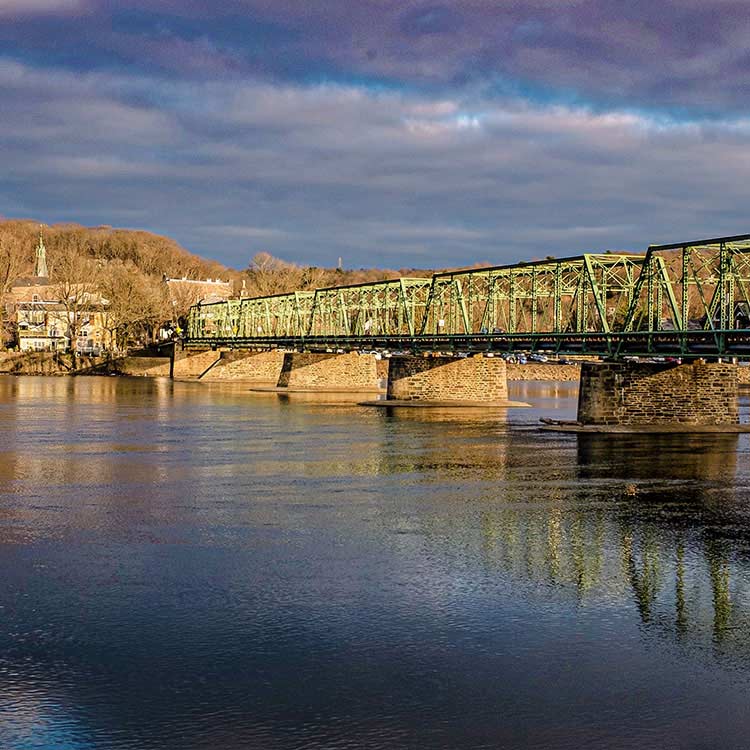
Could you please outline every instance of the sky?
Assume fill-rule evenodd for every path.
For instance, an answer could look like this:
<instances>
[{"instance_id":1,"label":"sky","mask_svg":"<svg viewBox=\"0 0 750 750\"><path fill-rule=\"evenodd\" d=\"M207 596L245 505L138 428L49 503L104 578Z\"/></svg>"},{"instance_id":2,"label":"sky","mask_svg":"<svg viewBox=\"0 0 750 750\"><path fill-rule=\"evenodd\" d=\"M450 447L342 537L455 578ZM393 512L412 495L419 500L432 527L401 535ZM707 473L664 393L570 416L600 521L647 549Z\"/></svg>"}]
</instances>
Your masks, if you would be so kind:
<instances>
[{"instance_id":1,"label":"sky","mask_svg":"<svg viewBox=\"0 0 750 750\"><path fill-rule=\"evenodd\" d=\"M242 269L260 250L302 264L401 267L438 267L501 263L609 249L639 251L651 244L750 232L747 204L750 181L750 9L733 0L359 0L0 0L0 216L146 229L173 237L190 250Z\"/></svg>"}]
</instances>

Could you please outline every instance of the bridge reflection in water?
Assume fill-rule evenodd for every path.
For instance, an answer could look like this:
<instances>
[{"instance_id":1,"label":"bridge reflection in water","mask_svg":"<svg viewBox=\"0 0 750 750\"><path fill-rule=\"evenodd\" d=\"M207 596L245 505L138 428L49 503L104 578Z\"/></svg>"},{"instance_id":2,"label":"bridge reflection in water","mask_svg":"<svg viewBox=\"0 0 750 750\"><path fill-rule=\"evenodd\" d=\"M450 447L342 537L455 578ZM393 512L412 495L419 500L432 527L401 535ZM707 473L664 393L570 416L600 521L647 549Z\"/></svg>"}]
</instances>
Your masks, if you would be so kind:
<instances>
[{"instance_id":1,"label":"bridge reflection in water","mask_svg":"<svg viewBox=\"0 0 750 750\"><path fill-rule=\"evenodd\" d=\"M746 637L750 624L750 563L747 534L748 506L737 500L733 482L738 460L738 437L729 435L692 436L622 436L578 435L578 507L570 509L568 499L555 500L536 511L510 506L483 512L482 524L486 561L529 583L572 591L583 605L588 598L611 597L632 600L645 629L700 646L712 642L717 649L750 654Z\"/></svg>"},{"instance_id":2,"label":"bridge reflection in water","mask_svg":"<svg viewBox=\"0 0 750 750\"><path fill-rule=\"evenodd\" d=\"M736 478L738 466L747 463L750 451L747 437L734 435L581 435L545 440L522 426L509 432L504 420L484 413L445 409L393 410L383 423L414 426L420 447L396 453L384 450L378 462L378 474L417 476L435 488L433 495L449 504L444 512L429 516L428 525L419 528L430 546L464 545L465 555L473 544L463 532L471 522L456 516L455 502L462 502L466 514L476 517L477 541L485 568L501 572L532 595L572 597L584 608L610 601L632 606L646 633L676 641L685 646L750 658L750 531L750 504L743 483ZM460 500L452 490L469 477L482 486L478 498ZM564 460L570 440L576 443L574 465ZM430 423L440 424L431 436L427 427ZM539 391L552 398L554 389Z\"/></svg>"}]
</instances>

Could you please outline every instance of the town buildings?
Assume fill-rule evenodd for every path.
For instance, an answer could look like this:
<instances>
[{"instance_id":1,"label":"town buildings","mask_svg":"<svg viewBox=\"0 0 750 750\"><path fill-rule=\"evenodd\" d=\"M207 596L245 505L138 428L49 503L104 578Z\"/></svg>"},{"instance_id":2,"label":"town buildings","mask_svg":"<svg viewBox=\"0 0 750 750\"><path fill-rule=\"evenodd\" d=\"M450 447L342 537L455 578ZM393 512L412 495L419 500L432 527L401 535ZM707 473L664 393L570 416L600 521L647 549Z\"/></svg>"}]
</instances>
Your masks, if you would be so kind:
<instances>
[{"instance_id":1,"label":"town buildings","mask_svg":"<svg viewBox=\"0 0 750 750\"><path fill-rule=\"evenodd\" d=\"M68 351L75 349L77 353L97 355L112 348L113 334L107 312L107 300L102 298L96 291L83 288L75 290L76 300L64 299L59 288L49 276L45 245L40 231L33 275L19 278L12 285L6 304L6 315L14 324L16 342L20 351Z\"/></svg>"},{"instance_id":2,"label":"town buildings","mask_svg":"<svg viewBox=\"0 0 750 750\"><path fill-rule=\"evenodd\" d=\"M17 278L3 301L6 330L11 345L15 345L22 351L75 351L80 354L98 355L117 348L117 330L123 321L116 318L117 305L104 298L93 284L64 282L49 271L44 240L41 230L36 248L33 275ZM213 279L168 278L163 278L165 296L168 306L161 330L157 325L155 335L166 339L181 332L180 321L186 314L190 306L198 302L224 301L233 295L232 282Z\"/></svg>"}]
</instances>

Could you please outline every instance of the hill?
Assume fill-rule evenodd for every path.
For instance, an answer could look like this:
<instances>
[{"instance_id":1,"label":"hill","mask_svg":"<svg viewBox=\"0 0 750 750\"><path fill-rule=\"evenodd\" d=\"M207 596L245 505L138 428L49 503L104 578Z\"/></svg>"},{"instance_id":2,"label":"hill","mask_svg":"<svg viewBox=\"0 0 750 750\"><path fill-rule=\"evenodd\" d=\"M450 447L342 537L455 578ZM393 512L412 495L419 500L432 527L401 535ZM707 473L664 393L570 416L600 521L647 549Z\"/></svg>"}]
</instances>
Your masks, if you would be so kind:
<instances>
[{"instance_id":1,"label":"hill","mask_svg":"<svg viewBox=\"0 0 750 750\"><path fill-rule=\"evenodd\" d=\"M197 301L205 285L182 285L190 292L177 294L172 286L163 283L163 278L216 279L230 280L236 296L257 296L375 281L400 276L428 276L432 271L408 269L334 269L299 265L282 260L264 252L256 253L245 270L234 269L188 251L172 239L145 231L112 228L108 226L86 227L76 224L57 224L43 227L49 273L47 293L70 308L70 340L74 341L80 315L74 311L83 301L95 298L106 300L107 318L120 348L134 342L149 341L165 322L184 322L189 306ZM0 220L0 296L4 302L4 339L14 340L14 295L10 293L15 281L33 274L40 225L36 220Z\"/></svg>"},{"instance_id":2,"label":"hill","mask_svg":"<svg viewBox=\"0 0 750 750\"><path fill-rule=\"evenodd\" d=\"M169 238L139 230L116 229L106 226L89 228L76 224L59 224L44 227L44 239L50 258L50 272L54 274L55 256L68 251L99 261L103 265L113 264L130 267L146 276L160 278L164 276L196 278L219 277L228 278L237 277L238 273L216 261L210 260L191 253ZM0 222L0 282L4 294L15 277L32 272L34 261L34 250L39 232L39 223L31 220L8 220Z\"/></svg>"},{"instance_id":3,"label":"hill","mask_svg":"<svg viewBox=\"0 0 750 750\"><path fill-rule=\"evenodd\" d=\"M72 254L95 261L106 277L107 271L125 268L143 277L144 285L164 277L197 279L218 278L231 280L238 294L244 282L245 295L255 296L338 285L352 284L404 276L428 276L432 272L424 269L340 269L298 265L275 257L265 252L256 253L245 270L230 268L218 262L190 252L170 238L140 230L120 229L104 226L90 228L75 224L57 224L44 227L43 234L48 253L51 277L55 275L55 264L60 256ZM0 294L6 294L16 277L31 274L34 263L34 250L38 237L40 224L36 220L0 220Z\"/></svg>"}]
</instances>

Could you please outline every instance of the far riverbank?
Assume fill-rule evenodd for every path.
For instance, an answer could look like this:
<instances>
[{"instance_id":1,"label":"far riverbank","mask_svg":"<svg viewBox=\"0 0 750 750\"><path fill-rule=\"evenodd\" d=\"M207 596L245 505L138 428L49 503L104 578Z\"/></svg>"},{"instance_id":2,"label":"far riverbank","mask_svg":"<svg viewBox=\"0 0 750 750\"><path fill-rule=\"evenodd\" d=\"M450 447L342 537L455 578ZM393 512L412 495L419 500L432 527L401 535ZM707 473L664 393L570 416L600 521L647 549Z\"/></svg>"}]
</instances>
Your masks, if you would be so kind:
<instances>
[{"instance_id":1,"label":"far riverbank","mask_svg":"<svg viewBox=\"0 0 750 750\"><path fill-rule=\"evenodd\" d=\"M7 352L0 352L0 374L60 376L81 375L115 375L127 377L170 377L170 361L168 356L152 356L132 355L117 357L103 357L77 356L74 361L72 355L49 352ZM580 375L580 365L575 363L567 364L529 362L525 364L507 363L507 376L509 381L533 381L578 382ZM243 382L242 369L219 368L211 373L210 382L222 381ZM750 364L738 367L739 385L742 390L750 389ZM199 374L204 370L203 366L190 369L190 374L178 373L179 379L200 380ZM196 354L187 359L199 359L202 355Z\"/></svg>"}]
</instances>

